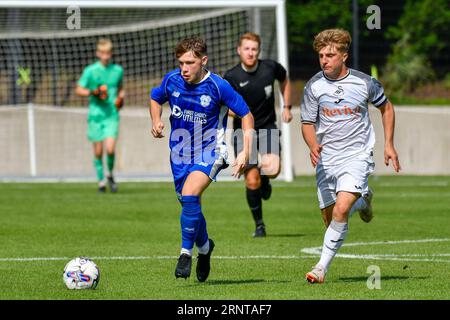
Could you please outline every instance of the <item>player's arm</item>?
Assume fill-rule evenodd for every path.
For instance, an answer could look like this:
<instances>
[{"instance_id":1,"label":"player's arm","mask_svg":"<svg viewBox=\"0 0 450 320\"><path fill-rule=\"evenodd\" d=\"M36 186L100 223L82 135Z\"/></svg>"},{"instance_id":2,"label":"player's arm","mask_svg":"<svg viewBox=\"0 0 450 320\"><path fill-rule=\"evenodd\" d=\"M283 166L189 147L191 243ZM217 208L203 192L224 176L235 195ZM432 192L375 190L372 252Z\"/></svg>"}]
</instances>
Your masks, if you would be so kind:
<instances>
[{"instance_id":1,"label":"player's arm","mask_svg":"<svg viewBox=\"0 0 450 320\"><path fill-rule=\"evenodd\" d=\"M125 91L122 85L119 88L117 97L115 101L115 105L117 109L118 110L122 109L124 104L125 95Z\"/></svg>"},{"instance_id":2,"label":"player's arm","mask_svg":"<svg viewBox=\"0 0 450 320\"><path fill-rule=\"evenodd\" d=\"M242 119L242 128L244 136L244 142L243 149L237 156L232 166L234 167L232 175L239 178L244 172L246 166L247 166L250 156L251 145L254 132L254 119L248 106L240 94L236 92L228 81L219 81L219 87L222 103L227 106L231 112Z\"/></svg>"},{"instance_id":3,"label":"player's arm","mask_svg":"<svg viewBox=\"0 0 450 320\"><path fill-rule=\"evenodd\" d=\"M160 86L152 89L150 96L150 110L149 110L152 123L152 127L151 131L152 135L156 138L161 138L165 136L162 133L164 128L164 124L161 118L162 112L162 105L169 100L168 99L166 89L169 73L164 78Z\"/></svg>"},{"instance_id":4,"label":"player's arm","mask_svg":"<svg viewBox=\"0 0 450 320\"><path fill-rule=\"evenodd\" d=\"M310 159L313 167L316 167L319 161L320 157L320 153L322 150L322 146L317 142L317 138L316 133L315 124L307 122L303 122L301 127L302 131L302 135L304 139L305 143L306 143L310 150Z\"/></svg>"},{"instance_id":5,"label":"player's arm","mask_svg":"<svg viewBox=\"0 0 450 320\"><path fill-rule=\"evenodd\" d=\"M287 123L289 123L292 119L293 118L291 110L292 109L291 100L291 84L290 79L286 76L285 80L280 84L280 90L282 94L283 98L284 106L283 104L282 120Z\"/></svg>"},{"instance_id":6,"label":"player's arm","mask_svg":"<svg viewBox=\"0 0 450 320\"><path fill-rule=\"evenodd\" d=\"M79 96L83 97L87 97L91 95L91 91L90 90L79 85L76 88L75 93Z\"/></svg>"},{"instance_id":7,"label":"player's arm","mask_svg":"<svg viewBox=\"0 0 450 320\"><path fill-rule=\"evenodd\" d=\"M162 132L164 128L164 123L163 123L161 118L162 112L162 105L155 100L151 99L150 102L150 115L152 123L152 128L151 132L154 137L157 138L161 138L165 136L162 133Z\"/></svg>"},{"instance_id":8,"label":"player's arm","mask_svg":"<svg viewBox=\"0 0 450 320\"><path fill-rule=\"evenodd\" d=\"M301 104L301 119L302 125L301 129L304 140L310 150L310 159L313 167L316 167L318 163L320 158L320 154L322 150L322 146L317 141L316 129L315 124L317 120L318 114L319 105L317 100L312 89L310 81L305 85L304 91L303 100Z\"/></svg>"},{"instance_id":9,"label":"player's arm","mask_svg":"<svg viewBox=\"0 0 450 320\"><path fill-rule=\"evenodd\" d=\"M123 84L123 69L124 68L120 67L120 78L118 88L118 94L114 103L117 109L118 110L122 109L124 104L125 94L125 92Z\"/></svg>"},{"instance_id":10,"label":"player's arm","mask_svg":"<svg viewBox=\"0 0 450 320\"><path fill-rule=\"evenodd\" d=\"M383 106L379 107L382 116L382 120L384 131L384 139L385 143L384 150L384 161L386 166L390 165L389 164L389 160L391 160L395 171L399 172L401 169L397 152L394 146L394 140L395 118L395 114L394 107L390 101L388 100Z\"/></svg>"},{"instance_id":11,"label":"player's arm","mask_svg":"<svg viewBox=\"0 0 450 320\"><path fill-rule=\"evenodd\" d=\"M246 167L249 161L251 148L252 148L252 144L254 131L254 119L252 114L249 111L246 115L241 118L242 123L243 137L244 135L243 144L243 149L237 156L233 164L234 169L232 175L238 178L243 174Z\"/></svg>"}]
</instances>

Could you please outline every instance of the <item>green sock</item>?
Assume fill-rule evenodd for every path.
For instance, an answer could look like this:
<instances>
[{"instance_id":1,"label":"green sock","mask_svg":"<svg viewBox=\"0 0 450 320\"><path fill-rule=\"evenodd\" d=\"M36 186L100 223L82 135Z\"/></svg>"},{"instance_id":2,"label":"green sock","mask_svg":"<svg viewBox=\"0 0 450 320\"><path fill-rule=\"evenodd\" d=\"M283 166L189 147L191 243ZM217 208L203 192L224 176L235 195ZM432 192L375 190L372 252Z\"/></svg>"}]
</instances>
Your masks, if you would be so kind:
<instances>
[{"instance_id":1,"label":"green sock","mask_svg":"<svg viewBox=\"0 0 450 320\"><path fill-rule=\"evenodd\" d=\"M103 163L102 159L94 158L94 159L93 163L96 170L98 180L101 181L104 179L103 167Z\"/></svg>"},{"instance_id":2,"label":"green sock","mask_svg":"<svg viewBox=\"0 0 450 320\"><path fill-rule=\"evenodd\" d=\"M113 170L115 161L115 153L111 154L107 154L107 166L110 174L112 175Z\"/></svg>"}]
</instances>

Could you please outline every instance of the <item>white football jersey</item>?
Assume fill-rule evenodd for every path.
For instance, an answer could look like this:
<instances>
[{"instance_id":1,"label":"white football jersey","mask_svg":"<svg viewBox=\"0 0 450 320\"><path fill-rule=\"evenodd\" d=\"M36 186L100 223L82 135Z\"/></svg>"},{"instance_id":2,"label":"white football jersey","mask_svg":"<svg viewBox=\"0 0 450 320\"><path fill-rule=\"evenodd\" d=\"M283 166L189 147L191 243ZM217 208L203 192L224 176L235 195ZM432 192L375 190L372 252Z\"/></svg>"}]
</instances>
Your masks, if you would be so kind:
<instances>
[{"instance_id":1,"label":"white football jersey","mask_svg":"<svg viewBox=\"0 0 450 320\"><path fill-rule=\"evenodd\" d=\"M322 145L321 160L322 165L334 165L343 163L348 159L362 152L372 151L375 143L375 133L369 117L368 108L368 102L372 103L376 107L382 107L387 101L383 88L379 81L364 73L350 68L348 74L340 79L333 80L326 77L322 71L319 72L309 80L305 87L303 100L301 106L301 123L311 123L315 124L318 143Z\"/></svg>"}]
</instances>

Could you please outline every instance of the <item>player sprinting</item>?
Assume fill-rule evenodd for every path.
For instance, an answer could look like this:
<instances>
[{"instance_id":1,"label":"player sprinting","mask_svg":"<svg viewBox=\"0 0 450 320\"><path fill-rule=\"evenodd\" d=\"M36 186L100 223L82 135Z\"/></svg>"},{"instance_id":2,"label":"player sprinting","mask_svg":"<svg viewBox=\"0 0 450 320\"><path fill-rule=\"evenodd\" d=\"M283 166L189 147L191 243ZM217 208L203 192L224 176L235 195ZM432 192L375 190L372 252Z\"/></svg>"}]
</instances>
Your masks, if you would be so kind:
<instances>
[{"instance_id":1,"label":"player sprinting","mask_svg":"<svg viewBox=\"0 0 450 320\"><path fill-rule=\"evenodd\" d=\"M321 70L307 82L301 107L302 134L310 150L311 163L316 169L317 192L322 216L327 227L320 260L305 277L311 283L323 283L330 263L345 240L348 230L348 217L353 212L359 209L361 218L368 223L372 218L371 204L372 194L368 186L368 177L374 171L373 151L375 140L374 130L369 118L368 107L369 102L379 109L382 115L385 145L384 154L384 161L387 166L391 160L395 171L399 173L400 167L398 156L394 146L394 132L395 120L394 107L386 97L382 85L375 79L359 71L346 67L351 37L347 31L339 29L328 29L315 36L313 47L318 52Z\"/></svg>"},{"instance_id":2,"label":"player sprinting","mask_svg":"<svg viewBox=\"0 0 450 320\"><path fill-rule=\"evenodd\" d=\"M119 65L112 62L113 43L108 39L101 39L97 42L96 51L96 55L99 61L85 67L79 81L75 92L80 96L89 97L88 127L87 132L88 139L93 143L94 155L94 166L97 174L98 182L98 192L103 193L106 191L106 184L108 184L110 191L114 193L118 191L117 185L114 179L113 172L115 160L115 149L119 128L119 110L122 108L125 94L123 86L123 68ZM103 165L103 153L104 147L106 150L106 159L108 171L107 181L105 181Z\"/></svg>"},{"instance_id":3,"label":"player sprinting","mask_svg":"<svg viewBox=\"0 0 450 320\"><path fill-rule=\"evenodd\" d=\"M198 257L196 272L198 281L204 282L210 273L210 257L215 245L213 240L209 239L206 227L206 221L201 209L201 196L204 191L216 177L220 170L227 167L227 153L225 141L228 107L241 118L245 136L244 148L234 163L233 176L240 176L248 162L251 139L251 130L253 130L253 117L241 96L233 90L229 83L205 68L208 60L206 42L198 37L190 37L181 41L175 48L175 53L179 63L179 68L166 74L160 86L151 90L150 112L152 121L152 135L156 138L163 137L164 124L161 119L162 105L169 101L171 112L170 120L171 130L169 141L170 153L170 161L176 192L182 207L180 220L181 226L182 246L174 276L185 278L190 277L194 243L198 249Z\"/></svg>"},{"instance_id":4,"label":"player sprinting","mask_svg":"<svg viewBox=\"0 0 450 320\"><path fill-rule=\"evenodd\" d=\"M275 80L279 81L284 103L282 118L283 122L290 122L292 118L290 98L291 94L290 82L285 67L273 60L263 60L259 59L261 44L260 35L249 32L241 35L237 49L241 62L225 73L224 78L229 81L235 90L240 93L248 105L255 119L255 128L257 135L257 147L251 150L261 154L261 162L258 167L258 154L251 155L251 160L245 171L246 196L248 204L256 225L256 229L252 236L257 237L263 237L267 235L263 218L262 199L267 200L271 197L272 188L269 179L277 177L281 171L280 158L281 146L276 121L274 87ZM242 139L237 133L234 137L234 146L235 154L239 153L242 148ZM241 128L241 120L238 116L233 118L234 130Z\"/></svg>"}]
</instances>

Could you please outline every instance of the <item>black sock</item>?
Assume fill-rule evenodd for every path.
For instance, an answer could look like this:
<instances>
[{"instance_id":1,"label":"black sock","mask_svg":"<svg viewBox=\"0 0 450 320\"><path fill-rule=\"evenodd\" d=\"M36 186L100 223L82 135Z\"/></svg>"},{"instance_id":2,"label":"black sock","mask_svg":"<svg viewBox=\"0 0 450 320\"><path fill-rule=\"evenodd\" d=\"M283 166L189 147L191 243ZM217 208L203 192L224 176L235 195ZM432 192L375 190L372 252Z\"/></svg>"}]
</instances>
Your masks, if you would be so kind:
<instances>
[{"instance_id":1,"label":"black sock","mask_svg":"<svg viewBox=\"0 0 450 320\"><path fill-rule=\"evenodd\" d=\"M262 186L266 187L269 183L270 180L269 180L268 176L264 175L262 175L260 176L261 180L261 186Z\"/></svg>"},{"instance_id":2,"label":"black sock","mask_svg":"<svg viewBox=\"0 0 450 320\"><path fill-rule=\"evenodd\" d=\"M253 190L246 188L246 193L247 201L251 211L256 224L258 226L263 224L262 211L262 201L261 192L260 188Z\"/></svg>"}]
</instances>

